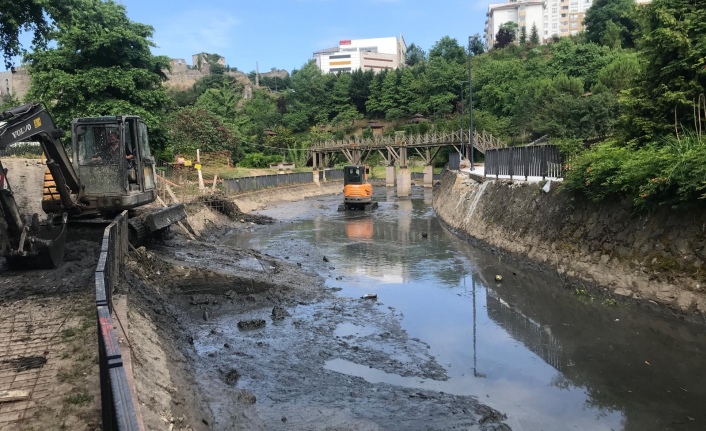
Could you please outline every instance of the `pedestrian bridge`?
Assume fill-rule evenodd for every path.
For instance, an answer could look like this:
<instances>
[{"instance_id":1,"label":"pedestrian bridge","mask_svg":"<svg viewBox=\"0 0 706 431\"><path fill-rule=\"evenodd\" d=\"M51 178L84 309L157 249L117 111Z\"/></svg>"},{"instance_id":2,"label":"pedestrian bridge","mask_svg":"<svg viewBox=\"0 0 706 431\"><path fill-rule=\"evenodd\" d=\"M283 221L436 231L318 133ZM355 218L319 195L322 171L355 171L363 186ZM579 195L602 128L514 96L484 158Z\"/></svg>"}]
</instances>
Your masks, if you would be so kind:
<instances>
[{"instance_id":1,"label":"pedestrian bridge","mask_svg":"<svg viewBox=\"0 0 706 431\"><path fill-rule=\"evenodd\" d=\"M409 135L402 132L387 136L379 135L369 138L358 138L342 140L329 140L315 144L310 147L315 169L328 166L331 156L338 153L344 154L350 164L363 164L369 155L376 152L382 155L388 166L394 164L401 166L407 166L407 159L410 149L422 158L427 165L431 164L442 147L453 147L460 155L468 157L470 144L469 131L452 131L450 132L432 132L422 135ZM488 133L473 131L473 149L482 153L489 149L504 148L508 146Z\"/></svg>"},{"instance_id":2,"label":"pedestrian bridge","mask_svg":"<svg viewBox=\"0 0 706 431\"><path fill-rule=\"evenodd\" d=\"M397 132L393 135L378 135L371 138L356 138L344 140L329 140L311 145L310 150L314 171L330 166L333 156L340 153L344 155L351 165L365 164L368 157L376 152L382 156L387 167L386 178L386 186L391 187L397 186L397 196L408 196L411 189L411 176L407 166L410 153L418 155L424 162L424 187L431 187L433 180L433 171L432 164L442 147L453 147L462 158L470 158L471 151L477 151L483 153L490 149L506 148L506 144L487 133L474 131L471 148L470 132L457 130L448 132L432 132L422 135L417 134L409 135L404 132Z\"/></svg>"}]
</instances>

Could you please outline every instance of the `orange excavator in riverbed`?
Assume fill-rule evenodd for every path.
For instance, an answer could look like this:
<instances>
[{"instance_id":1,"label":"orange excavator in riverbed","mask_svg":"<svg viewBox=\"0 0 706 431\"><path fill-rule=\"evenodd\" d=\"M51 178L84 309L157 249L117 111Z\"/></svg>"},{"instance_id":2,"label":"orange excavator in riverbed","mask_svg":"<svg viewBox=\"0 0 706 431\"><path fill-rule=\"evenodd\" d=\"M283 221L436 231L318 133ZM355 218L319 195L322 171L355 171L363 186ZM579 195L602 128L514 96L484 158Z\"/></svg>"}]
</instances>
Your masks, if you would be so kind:
<instances>
[{"instance_id":1,"label":"orange excavator in riverbed","mask_svg":"<svg viewBox=\"0 0 706 431\"><path fill-rule=\"evenodd\" d=\"M366 165L348 165L343 167L344 183L344 202L338 206L338 211L353 210L370 210L377 208L378 204L372 200L372 186L367 180L370 168Z\"/></svg>"}]
</instances>

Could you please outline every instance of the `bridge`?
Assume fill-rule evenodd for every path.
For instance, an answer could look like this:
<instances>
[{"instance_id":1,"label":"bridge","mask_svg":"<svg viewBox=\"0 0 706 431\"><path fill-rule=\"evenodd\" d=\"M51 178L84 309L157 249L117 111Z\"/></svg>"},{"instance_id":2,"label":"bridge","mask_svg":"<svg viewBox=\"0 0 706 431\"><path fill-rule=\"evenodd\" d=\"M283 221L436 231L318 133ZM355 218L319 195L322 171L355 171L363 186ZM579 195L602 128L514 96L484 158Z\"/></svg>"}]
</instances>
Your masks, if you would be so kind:
<instances>
[{"instance_id":1,"label":"bridge","mask_svg":"<svg viewBox=\"0 0 706 431\"><path fill-rule=\"evenodd\" d=\"M409 152L416 153L424 162L424 187L432 187L433 170L432 164L442 147L453 147L461 157L469 158L470 150L470 132L457 130L448 132L432 132L422 135L408 135L404 132L395 132L394 136L377 135L371 138L356 138L344 140L329 140L312 145L310 149L314 171L329 166L333 155L340 153L344 155L350 164L364 164L370 155L376 152L382 156L387 167L386 178L386 186L391 187L397 186L399 196L408 196L411 189L411 176L407 167ZM474 150L484 153L490 149L506 148L506 144L485 132L473 131L473 144Z\"/></svg>"}]
</instances>

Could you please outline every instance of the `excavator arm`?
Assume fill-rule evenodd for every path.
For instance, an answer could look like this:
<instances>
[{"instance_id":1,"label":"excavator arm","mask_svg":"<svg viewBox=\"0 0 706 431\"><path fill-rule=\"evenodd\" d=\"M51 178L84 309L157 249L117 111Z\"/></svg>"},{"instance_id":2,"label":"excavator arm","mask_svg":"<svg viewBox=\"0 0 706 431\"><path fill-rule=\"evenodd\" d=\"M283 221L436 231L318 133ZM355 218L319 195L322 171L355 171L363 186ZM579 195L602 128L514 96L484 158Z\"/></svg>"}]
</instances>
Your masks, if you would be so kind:
<instances>
[{"instance_id":1,"label":"excavator arm","mask_svg":"<svg viewBox=\"0 0 706 431\"><path fill-rule=\"evenodd\" d=\"M44 226L39 225L37 214L22 216L6 177L6 172L0 162L0 210L2 214L0 221L0 254L5 257L9 264L14 267L54 267L62 260L66 231L67 212L80 211L79 199L82 188L69 157L59 139L63 135L63 131L57 128L50 114L38 103L30 103L0 113L0 122L6 122L0 126L0 150L16 142L34 140L39 142L47 158L47 166L55 180L65 212L61 218L60 224L55 226L51 220Z\"/></svg>"},{"instance_id":2,"label":"excavator arm","mask_svg":"<svg viewBox=\"0 0 706 431\"><path fill-rule=\"evenodd\" d=\"M63 145L59 140L64 134L63 130L59 129L50 115L40 103L29 103L0 113L0 121L6 121L4 125L0 126L0 150L4 149L11 144L22 141L35 140L39 142L47 158L47 167L50 171L56 183L58 192L65 210L71 212L79 210L78 198L82 190L79 178Z\"/></svg>"}]
</instances>

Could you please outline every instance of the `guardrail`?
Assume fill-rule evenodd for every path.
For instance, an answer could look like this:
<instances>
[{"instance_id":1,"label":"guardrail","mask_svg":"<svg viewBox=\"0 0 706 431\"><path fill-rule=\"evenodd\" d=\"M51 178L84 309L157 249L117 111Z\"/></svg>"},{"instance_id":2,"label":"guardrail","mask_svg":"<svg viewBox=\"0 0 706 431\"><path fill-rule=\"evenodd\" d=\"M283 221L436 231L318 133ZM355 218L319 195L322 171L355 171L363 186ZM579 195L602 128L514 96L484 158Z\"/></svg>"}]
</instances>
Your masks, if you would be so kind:
<instances>
[{"instance_id":1,"label":"guardrail","mask_svg":"<svg viewBox=\"0 0 706 431\"><path fill-rule=\"evenodd\" d=\"M536 146L512 147L500 149L489 150L485 153L484 170L484 176L492 176L509 175L511 179L515 176L524 176L526 181L528 176L536 176L544 178L548 177L553 178L563 178L564 172L564 158L560 153L557 147L553 145L540 145Z\"/></svg>"},{"instance_id":2,"label":"guardrail","mask_svg":"<svg viewBox=\"0 0 706 431\"><path fill-rule=\"evenodd\" d=\"M100 255L95 275L97 324L98 334L100 374L102 417L102 430L140 431L133 400L134 396L128 383L127 377L113 324L112 314L112 293L124 264L124 258L127 252L128 240L127 211L123 211L104 231Z\"/></svg>"}]
</instances>

